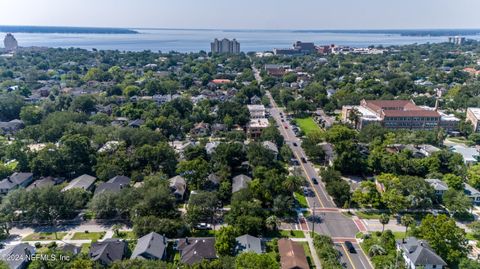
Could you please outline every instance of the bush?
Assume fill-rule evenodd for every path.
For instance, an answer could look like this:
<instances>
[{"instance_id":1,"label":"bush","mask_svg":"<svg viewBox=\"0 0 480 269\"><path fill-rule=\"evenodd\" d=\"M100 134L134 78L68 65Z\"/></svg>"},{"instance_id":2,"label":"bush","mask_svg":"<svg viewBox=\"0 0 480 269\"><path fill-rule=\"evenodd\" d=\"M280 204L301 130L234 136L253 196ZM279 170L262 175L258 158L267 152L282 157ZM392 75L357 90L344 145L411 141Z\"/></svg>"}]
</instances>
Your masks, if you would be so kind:
<instances>
[{"instance_id":1,"label":"bush","mask_svg":"<svg viewBox=\"0 0 480 269\"><path fill-rule=\"evenodd\" d=\"M34 245L36 249L37 248L38 249L42 247L41 243L40 242L36 242Z\"/></svg>"}]
</instances>

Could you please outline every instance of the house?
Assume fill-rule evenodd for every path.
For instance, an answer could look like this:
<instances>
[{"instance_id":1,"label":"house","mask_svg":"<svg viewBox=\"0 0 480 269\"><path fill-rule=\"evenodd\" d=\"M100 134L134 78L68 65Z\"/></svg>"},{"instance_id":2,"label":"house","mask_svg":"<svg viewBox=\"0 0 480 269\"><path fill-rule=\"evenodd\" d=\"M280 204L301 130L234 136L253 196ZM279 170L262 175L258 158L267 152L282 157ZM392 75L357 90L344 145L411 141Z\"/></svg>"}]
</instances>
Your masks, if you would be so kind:
<instances>
[{"instance_id":1,"label":"house","mask_svg":"<svg viewBox=\"0 0 480 269\"><path fill-rule=\"evenodd\" d=\"M139 127L145 123L145 121L141 119L137 119L132 121L128 124L129 127L136 128L141 128Z\"/></svg>"},{"instance_id":2,"label":"house","mask_svg":"<svg viewBox=\"0 0 480 269\"><path fill-rule=\"evenodd\" d=\"M245 175L241 174L234 177L233 176L232 183L232 193L239 191L248 187L248 183L251 182L252 179Z\"/></svg>"},{"instance_id":3,"label":"house","mask_svg":"<svg viewBox=\"0 0 480 269\"><path fill-rule=\"evenodd\" d=\"M184 198L187 187L185 178L181 176L178 175L169 179L169 185L177 200L183 200Z\"/></svg>"},{"instance_id":4,"label":"house","mask_svg":"<svg viewBox=\"0 0 480 269\"><path fill-rule=\"evenodd\" d=\"M149 259L162 260L166 258L167 241L168 239L164 236L154 232L152 232L142 237L137 240L137 244L131 255L131 259L137 259L135 258L145 259Z\"/></svg>"},{"instance_id":5,"label":"house","mask_svg":"<svg viewBox=\"0 0 480 269\"><path fill-rule=\"evenodd\" d=\"M276 159L278 155L279 151L277 145L274 143L270 141L266 141L262 142L263 147L269 150L274 154L275 158Z\"/></svg>"},{"instance_id":6,"label":"house","mask_svg":"<svg viewBox=\"0 0 480 269\"><path fill-rule=\"evenodd\" d=\"M221 182L221 178L217 175L218 174L212 173L208 175L207 180L207 184L211 185L212 187L216 187L220 185Z\"/></svg>"},{"instance_id":7,"label":"house","mask_svg":"<svg viewBox=\"0 0 480 269\"><path fill-rule=\"evenodd\" d=\"M406 264L407 268L412 269L420 268L429 269L441 269L447 266L446 262L431 249L427 242L418 239L413 237L410 237L405 240L401 240L397 241L397 248L402 254Z\"/></svg>"},{"instance_id":8,"label":"house","mask_svg":"<svg viewBox=\"0 0 480 269\"><path fill-rule=\"evenodd\" d=\"M39 188L48 187L60 184L64 181L64 178L55 178L50 176L48 177L43 177L35 181L26 188L28 190L32 190L36 188Z\"/></svg>"},{"instance_id":9,"label":"house","mask_svg":"<svg viewBox=\"0 0 480 269\"><path fill-rule=\"evenodd\" d=\"M214 153L216 148L220 145L220 142L218 141L212 141L214 142L209 142L205 144L205 149L208 155L210 155Z\"/></svg>"},{"instance_id":10,"label":"house","mask_svg":"<svg viewBox=\"0 0 480 269\"><path fill-rule=\"evenodd\" d=\"M10 176L0 181L0 194L5 195L3 194L7 194L10 191L19 187L23 187L24 188L28 186L33 180L33 175L34 174L30 173L15 172Z\"/></svg>"},{"instance_id":11,"label":"house","mask_svg":"<svg viewBox=\"0 0 480 269\"><path fill-rule=\"evenodd\" d=\"M472 165L478 162L479 157L480 159L480 154L475 147L467 147L460 145L456 145L451 147L451 150L456 153L458 153L463 156L462 157L466 165Z\"/></svg>"},{"instance_id":12,"label":"house","mask_svg":"<svg viewBox=\"0 0 480 269\"><path fill-rule=\"evenodd\" d=\"M25 125L24 125L23 121L22 121L18 119L15 119L8 122L0 122L0 134L13 134L20 130L21 129L23 129Z\"/></svg>"},{"instance_id":13,"label":"house","mask_svg":"<svg viewBox=\"0 0 480 269\"><path fill-rule=\"evenodd\" d=\"M184 239L179 239L177 242L176 249L179 251L182 263L190 265L200 262L203 260L212 260L217 258L215 247L215 238L186 238Z\"/></svg>"},{"instance_id":14,"label":"house","mask_svg":"<svg viewBox=\"0 0 480 269\"><path fill-rule=\"evenodd\" d=\"M276 77L281 77L286 73L286 69L285 67L281 65L271 64L266 64L264 67L264 68L268 75Z\"/></svg>"},{"instance_id":15,"label":"house","mask_svg":"<svg viewBox=\"0 0 480 269\"><path fill-rule=\"evenodd\" d=\"M87 191L91 191L94 187L94 182L96 181L96 177L91 176L86 174L84 174L74 179L65 187L64 187L62 191L65 191L76 188L80 188Z\"/></svg>"},{"instance_id":16,"label":"house","mask_svg":"<svg viewBox=\"0 0 480 269\"><path fill-rule=\"evenodd\" d=\"M438 179L425 179L426 182L434 189L435 193L438 197L442 197L444 193L448 190L448 187L446 183Z\"/></svg>"},{"instance_id":17,"label":"house","mask_svg":"<svg viewBox=\"0 0 480 269\"><path fill-rule=\"evenodd\" d=\"M190 133L195 136L206 136L208 135L210 130L210 125L207 123L201 122L196 124L195 124L193 128L191 129Z\"/></svg>"},{"instance_id":18,"label":"house","mask_svg":"<svg viewBox=\"0 0 480 269\"><path fill-rule=\"evenodd\" d=\"M92 260L100 263L105 266L107 266L116 261L124 259L126 255L127 251L127 243L122 240L110 238L105 240L101 242L93 242L90 247L89 256Z\"/></svg>"},{"instance_id":19,"label":"house","mask_svg":"<svg viewBox=\"0 0 480 269\"><path fill-rule=\"evenodd\" d=\"M236 238L236 242L235 253L238 254L242 252L253 252L259 254L263 253L265 251L264 250L261 239L247 234L246 234Z\"/></svg>"},{"instance_id":20,"label":"house","mask_svg":"<svg viewBox=\"0 0 480 269\"><path fill-rule=\"evenodd\" d=\"M474 188L470 185L466 183L464 183L464 191L465 195L466 195L471 199L473 204L478 205L480 204L480 192Z\"/></svg>"},{"instance_id":21,"label":"house","mask_svg":"<svg viewBox=\"0 0 480 269\"><path fill-rule=\"evenodd\" d=\"M36 249L32 246L27 243L20 243L20 244L8 247L0 251L0 260L7 264L8 268L13 269L23 269L27 268L28 264L30 261L32 256L35 255Z\"/></svg>"},{"instance_id":22,"label":"house","mask_svg":"<svg viewBox=\"0 0 480 269\"><path fill-rule=\"evenodd\" d=\"M116 176L105 182L100 184L96 187L95 191L94 196L107 192L118 192L123 189L129 186L130 182L130 178L125 176Z\"/></svg>"},{"instance_id":23,"label":"house","mask_svg":"<svg viewBox=\"0 0 480 269\"><path fill-rule=\"evenodd\" d=\"M281 238L283 239L278 240L278 249L280 256L281 269L308 269L310 268L306 258L306 256L302 245L289 239Z\"/></svg>"},{"instance_id":24,"label":"house","mask_svg":"<svg viewBox=\"0 0 480 269\"><path fill-rule=\"evenodd\" d=\"M81 253L81 251L82 247L67 243L62 246L58 248L59 250L64 252L74 254L72 255L77 255Z\"/></svg>"}]
</instances>

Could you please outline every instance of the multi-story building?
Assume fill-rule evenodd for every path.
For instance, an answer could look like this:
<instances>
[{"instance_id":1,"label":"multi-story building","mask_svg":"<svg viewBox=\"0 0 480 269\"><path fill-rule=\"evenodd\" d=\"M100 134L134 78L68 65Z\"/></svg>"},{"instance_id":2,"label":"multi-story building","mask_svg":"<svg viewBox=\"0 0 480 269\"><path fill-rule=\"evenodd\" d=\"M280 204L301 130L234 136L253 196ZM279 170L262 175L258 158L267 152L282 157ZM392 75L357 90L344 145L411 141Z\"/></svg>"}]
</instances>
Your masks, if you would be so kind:
<instances>
[{"instance_id":1,"label":"multi-story building","mask_svg":"<svg viewBox=\"0 0 480 269\"><path fill-rule=\"evenodd\" d=\"M211 44L211 52L219 54L220 53L239 54L240 52L240 44L236 39L230 40L225 38L221 40L217 39L215 39Z\"/></svg>"},{"instance_id":2,"label":"multi-story building","mask_svg":"<svg viewBox=\"0 0 480 269\"><path fill-rule=\"evenodd\" d=\"M287 56L298 55L312 54L316 52L316 48L313 42L305 42L297 41L293 44L292 48L275 48L274 50L274 54L277 55L283 55Z\"/></svg>"},{"instance_id":3,"label":"multi-story building","mask_svg":"<svg viewBox=\"0 0 480 269\"><path fill-rule=\"evenodd\" d=\"M266 112L265 106L263 105L247 105L250 115L250 118L253 119L265 118Z\"/></svg>"},{"instance_id":4,"label":"multi-story building","mask_svg":"<svg viewBox=\"0 0 480 269\"><path fill-rule=\"evenodd\" d=\"M250 122L247 124L246 129L248 137L254 139L259 138L263 130L269 126L269 122L267 118L266 117L266 110L264 106L262 105L247 105L250 115Z\"/></svg>"},{"instance_id":5,"label":"multi-story building","mask_svg":"<svg viewBox=\"0 0 480 269\"><path fill-rule=\"evenodd\" d=\"M448 131L456 130L458 125L459 120L452 115L449 115L439 112L437 108L419 107L413 101L403 100L362 100L359 106L344 106L342 110L342 121L349 122L355 121L356 128L361 129L367 125L373 123L378 123L384 127L390 129L402 129L425 130L431 130L437 128L444 128Z\"/></svg>"},{"instance_id":6,"label":"multi-story building","mask_svg":"<svg viewBox=\"0 0 480 269\"><path fill-rule=\"evenodd\" d=\"M473 127L473 131L476 132L480 132L480 126L479 122L480 118L480 108L467 108L467 110L466 117L467 121L471 123Z\"/></svg>"},{"instance_id":7,"label":"multi-story building","mask_svg":"<svg viewBox=\"0 0 480 269\"><path fill-rule=\"evenodd\" d=\"M4 43L5 49L7 52L12 52L17 50L18 48L18 43L14 36L10 33L7 33L7 34L4 39Z\"/></svg>"}]
</instances>

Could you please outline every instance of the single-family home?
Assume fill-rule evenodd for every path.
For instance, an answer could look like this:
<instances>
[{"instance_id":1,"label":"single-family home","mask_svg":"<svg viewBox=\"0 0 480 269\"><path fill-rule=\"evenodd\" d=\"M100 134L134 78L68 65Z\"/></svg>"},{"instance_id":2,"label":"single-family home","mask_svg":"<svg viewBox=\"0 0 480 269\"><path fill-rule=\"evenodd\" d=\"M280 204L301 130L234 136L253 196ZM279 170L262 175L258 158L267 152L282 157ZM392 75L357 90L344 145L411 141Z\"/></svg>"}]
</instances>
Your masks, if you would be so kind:
<instances>
[{"instance_id":1,"label":"single-family home","mask_svg":"<svg viewBox=\"0 0 480 269\"><path fill-rule=\"evenodd\" d=\"M278 249L280 256L281 269L308 269L310 268L302 245L289 239L281 238L283 239L278 240Z\"/></svg>"},{"instance_id":2,"label":"single-family home","mask_svg":"<svg viewBox=\"0 0 480 269\"><path fill-rule=\"evenodd\" d=\"M72 245L74 244L65 243L65 244L59 247L58 249L63 252L68 253L75 255L77 255L81 253L82 246L81 248L81 246Z\"/></svg>"},{"instance_id":3,"label":"single-family home","mask_svg":"<svg viewBox=\"0 0 480 269\"><path fill-rule=\"evenodd\" d=\"M107 192L118 192L123 189L129 186L130 182L130 178L125 176L116 176L105 182L104 182L98 185L95 190L94 196Z\"/></svg>"},{"instance_id":4,"label":"single-family home","mask_svg":"<svg viewBox=\"0 0 480 269\"><path fill-rule=\"evenodd\" d=\"M212 238L186 238L177 240L176 249L179 251L182 263L190 265L200 262L203 260L212 260L217 258L215 246L215 238L211 237Z\"/></svg>"},{"instance_id":5,"label":"single-family home","mask_svg":"<svg viewBox=\"0 0 480 269\"><path fill-rule=\"evenodd\" d=\"M446 262L438 255L433 251L426 241L418 239L414 237L410 237L405 240L401 240L397 241L397 248L402 254L406 264L407 268L412 269L420 268L425 269L441 269L447 266Z\"/></svg>"},{"instance_id":6,"label":"single-family home","mask_svg":"<svg viewBox=\"0 0 480 269\"><path fill-rule=\"evenodd\" d=\"M279 151L277 145L274 143L270 141L266 141L262 142L263 147L269 150L274 154L275 158L276 159L278 155Z\"/></svg>"},{"instance_id":7,"label":"single-family home","mask_svg":"<svg viewBox=\"0 0 480 269\"><path fill-rule=\"evenodd\" d=\"M471 165L477 163L479 158L480 158L480 154L476 148L474 147L467 147L460 145L456 145L452 147L452 151L461 155L462 155L465 164L467 165Z\"/></svg>"},{"instance_id":8,"label":"single-family home","mask_svg":"<svg viewBox=\"0 0 480 269\"><path fill-rule=\"evenodd\" d=\"M216 148L220 145L220 142L218 141L211 141L213 142L209 142L205 144L205 149L208 155L210 155L214 153Z\"/></svg>"},{"instance_id":9,"label":"single-family home","mask_svg":"<svg viewBox=\"0 0 480 269\"><path fill-rule=\"evenodd\" d=\"M0 251L0 260L7 264L8 268L13 269L23 269L27 268L32 256L35 255L36 249L32 246L27 243L19 243L21 244L14 245L6 248Z\"/></svg>"},{"instance_id":10,"label":"single-family home","mask_svg":"<svg viewBox=\"0 0 480 269\"><path fill-rule=\"evenodd\" d=\"M194 136L206 136L209 134L210 130L210 126L209 124L204 122L200 122L200 123L195 124L193 128L191 129L190 133Z\"/></svg>"},{"instance_id":11,"label":"single-family home","mask_svg":"<svg viewBox=\"0 0 480 269\"><path fill-rule=\"evenodd\" d=\"M245 175L241 174L234 177L233 176L232 183L232 193L234 193L243 189L247 188L250 181L251 183L252 179Z\"/></svg>"},{"instance_id":12,"label":"single-family home","mask_svg":"<svg viewBox=\"0 0 480 269\"><path fill-rule=\"evenodd\" d=\"M94 184L97 178L86 174L84 174L74 179L65 187L64 187L62 191L65 191L76 188L80 188L86 191L92 191L94 187Z\"/></svg>"},{"instance_id":13,"label":"single-family home","mask_svg":"<svg viewBox=\"0 0 480 269\"><path fill-rule=\"evenodd\" d=\"M473 203L476 205L480 204L480 192L470 185L466 183L464 183L464 191L465 195L466 195L472 200L472 204Z\"/></svg>"},{"instance_id":14,"label":"single-family home","mask_svg":"<svg viewBox=\"0 0 480 269\"><path fill-rule=\"evenodd\" d=\"M184 198L187 187L185 178L181 176L178 175L169 179L169 185L177 200L183 200Z\"/></svg>"},{"instance_id":15,"label":"single-family home","mask_svg":"<svg viewBox=\"0 0 480 269\"><path fill-rule=\"evenodd\" d=\"M137 259L135 258L144 259L149 259L162 260L166 258L167 241L168 239L164 236L154 232L152 232L142 237L137 240L137 244L131 255L131 259Z\"/></svg>"},{"instance_id":16,"label":"single-family home","mask_svg":"<svg viewBox=\"0 0 480 269\"><path fill-rule=\"evenodd\" d=\"M242 252L253 252L259 254L263 253L264 252L264 248L262 242L263 241L259 238L246 234L236 238L236 243L235 252L238 254Z\"/></svg>"},{"instance_id":17,"label":"single-family home","mask_svg":"<svg viewBox=\"0 0 480 269\"><path fill-rule=\"evenodd\" d=\"M425 179L425 180L434 190L436 195L439 197L443 196L444 193L448 190L448 186L447 185L444 181L437 179Z\"/></svg>"},{"instance_id":18,"label":"single-family home","mask_svg":"<svg viewBox=\"0 0 480 269\"><path fill-rule=\"evenodd\" d=\"M17 132L25 126L23 122L24 121L22 121L18 119L16 119L6 122L0 122L0 134L13 134Z\"/></svg>"},{"instance_id":19,"label":"single-family home","mask_svg":"<svg viewBox=\"0 0 480 269\"><path fill-rule=\"evenodd\" d=\"M64 181L64 178L56 178L49 176L47 177L43 177L35 181L29 185L26 189L28 190L32 190L36 188L39 188L48 187L60 184Z\"/></svg>"},{"instance_id":20,"label":"single-family home","mask_svg":"<svg viewBox=\"0 0 480 269\"><path fill-rule=\"evenodd\" d=\"M127 243L123 240L115 239L111 238L100 242L93 242L90 247L89 256L92 260L100 263L105 266L112 264L113 262L121 260L125 258L127 251Z\"/></svg>"},{"instance_id":21,"label":"single-family home","mask_svg":"<svg viewBox=\"0 0 480 269\"><path fill-rule=\"evenodd\" d=\"M0 194L3 195L7 194L10 191L17 188L21 187L26 188L33 180L33 174L31 173L16 172L14 173L8 177L0 181Z\"/></svg>"}]
</instances>

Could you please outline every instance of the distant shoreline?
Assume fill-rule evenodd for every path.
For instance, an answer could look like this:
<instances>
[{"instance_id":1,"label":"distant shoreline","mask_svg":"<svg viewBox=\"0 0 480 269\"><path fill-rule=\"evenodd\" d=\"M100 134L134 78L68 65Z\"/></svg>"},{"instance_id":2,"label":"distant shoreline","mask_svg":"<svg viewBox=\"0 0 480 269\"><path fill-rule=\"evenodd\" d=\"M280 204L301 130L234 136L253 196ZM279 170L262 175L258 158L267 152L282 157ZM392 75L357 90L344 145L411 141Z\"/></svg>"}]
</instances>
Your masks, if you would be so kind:
<instances>
[{"instance_id":1,"label":"distant shoreline","mask_svg":"<svg viewBox=\"0 0 480 269\"><path fill-rule=\"evenodd\" d=\"M141 30L188 31L218 31L228 33L242 33L255 32L259 33L263 32L270 33L274 32L287 33L328 33L351 34L383 34L390 35L413 36L465 36L480 35L480 29L231 29L177 28L134 27L128 28L100 27L82 27L60 26L12 26L0 25L0 32L23 33L50 33L73 34L138 34Z\"/></svg>"},{"instance_id":2,"label":"distant shoreline","mask_svg":"<svg viewBox=\"0 0 480 269\"><path fill-rule=\"evenodd\" d=\"M0 32L21 33L44 33L51 34L49 33L74 34L137 34L138 32L134 30L124 28L120 28L86 27L73 27L51 26L4 26L0 25Z\"/></svg>"}]
</instances>

